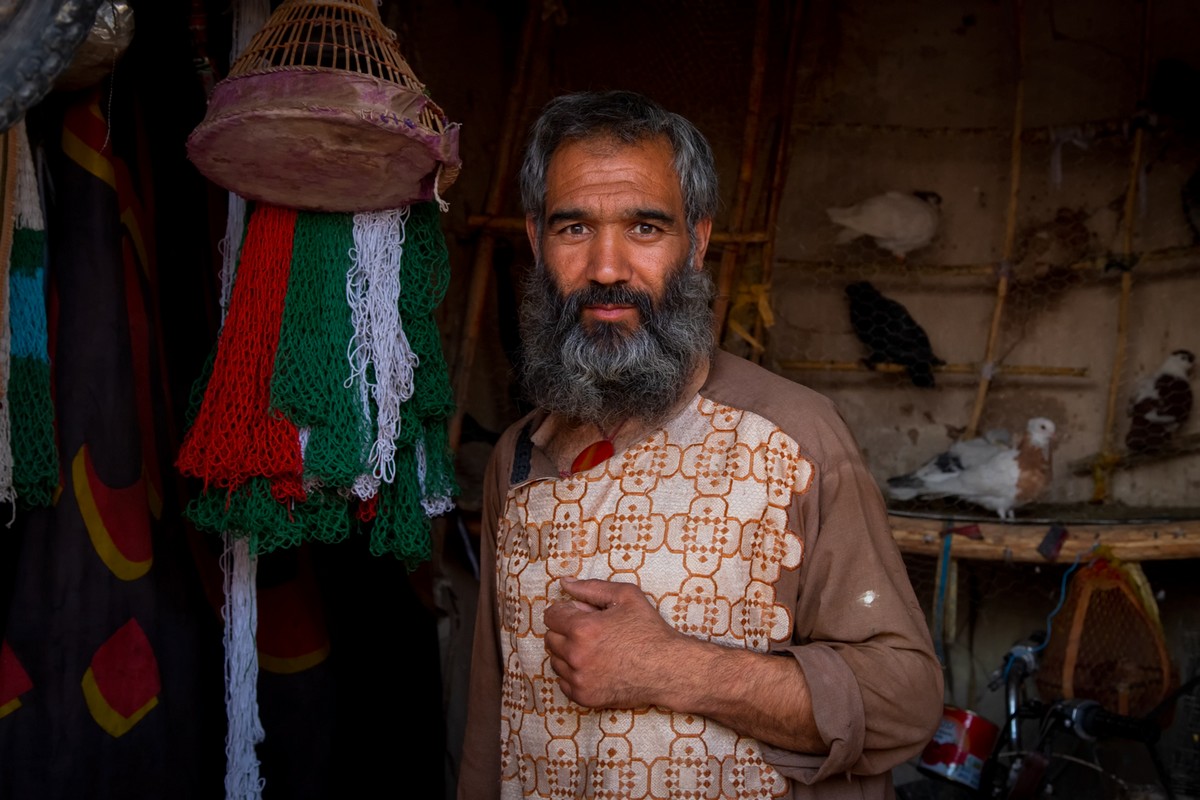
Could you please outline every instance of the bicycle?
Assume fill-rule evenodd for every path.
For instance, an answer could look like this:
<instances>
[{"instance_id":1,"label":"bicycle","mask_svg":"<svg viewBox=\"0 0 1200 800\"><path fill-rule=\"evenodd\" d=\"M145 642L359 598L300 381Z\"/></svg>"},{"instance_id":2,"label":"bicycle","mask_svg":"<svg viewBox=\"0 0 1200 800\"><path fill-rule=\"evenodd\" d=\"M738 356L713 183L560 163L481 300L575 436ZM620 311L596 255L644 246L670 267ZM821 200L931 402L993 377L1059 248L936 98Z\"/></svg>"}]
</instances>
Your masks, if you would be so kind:
<instances>
[{"instance_id":1,"label":"bicycle","mask_svg":"<svg viewBox=\"0 0 1200 800\"><path fill-rule=\"evenodd\" d=\"M1061 698L1049 703L1027 695L1026 686L1039 669L1038 655L1045 641L1045 632L1038 632L1011 648L987 685L992 691L1004 687L1006 718L982 775L978 796L1001 800L1019 800L1050 795L1074 797L1131 799L1140 795L1175 800L1171 782L1156 747L1162 731L1161 718L1172 709L1177 698L1192 689L1199 680L1194 677L1167 696L1150 713L1139 717L1112 713L1094 700ZM1144 760L1152 769L1154 784L1136 784L1124 776L1133 773L1128 756L1140 746ZM1114 750L1123 748L1123 764L1118 768L1104 765L1102 749L1111 744ZM1025 729L1030 721L1036 722L1037 736L1028 743Z\"/></svg>"}]
</instances>

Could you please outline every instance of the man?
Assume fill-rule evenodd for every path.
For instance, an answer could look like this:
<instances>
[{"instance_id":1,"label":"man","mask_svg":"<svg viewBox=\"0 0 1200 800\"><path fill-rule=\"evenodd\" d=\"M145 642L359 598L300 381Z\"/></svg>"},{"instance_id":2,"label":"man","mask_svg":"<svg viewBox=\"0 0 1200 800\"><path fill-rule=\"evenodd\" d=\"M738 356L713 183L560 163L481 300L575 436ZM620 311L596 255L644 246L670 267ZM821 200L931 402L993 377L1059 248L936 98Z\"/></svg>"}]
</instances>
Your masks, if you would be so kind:
<instances>
[{"instance_id":1,"label":"man","mask_svg":"<svg viewBox=\"0 0 1200 800\"><path fill-rule=\"evenodd\" d=\"M710 145L689 122L632 92L570 94L551 101L533 127L520 180L535 263L522 304L523 386L539 408L507 430L497 445L485 476L480 593L463 758L458 789L459 798L885 798L893 795L889 769L922 750L942 715L942 677L918 603L889 530L883 501L844 422L828 399L714 347L710 306L713 284L702 267L719 196Z\"/></svg>"}]
</instances>

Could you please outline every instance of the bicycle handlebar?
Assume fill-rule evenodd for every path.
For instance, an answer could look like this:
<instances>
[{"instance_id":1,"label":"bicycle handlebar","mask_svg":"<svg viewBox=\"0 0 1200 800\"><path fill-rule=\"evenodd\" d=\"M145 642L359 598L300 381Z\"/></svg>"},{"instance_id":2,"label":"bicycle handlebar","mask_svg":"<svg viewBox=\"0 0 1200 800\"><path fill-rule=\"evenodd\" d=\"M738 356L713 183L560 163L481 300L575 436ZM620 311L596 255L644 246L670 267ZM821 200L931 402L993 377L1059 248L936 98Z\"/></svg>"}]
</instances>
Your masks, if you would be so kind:
<instances>
[{"instance_id":1,"label":"bicycle handlebar","mask_svg":"<svg viewBox=\"0 0 1200 800\"><path fill-rule=\"evenodd\" d=\"M1037 653L1043 647L1046 636L1044 631L1035 631L1026 639L1013 645L1005 655L1002 664L991 673L987 689L994 691L1014 680L1021 680L1034 674L1038 667Z\"/></svg>"},{"instance_id":2,"label":"bicycle handlebar","mask_svg":"<svg viewBox=\"0 0 1200 800\"><path fill-rule=\"evenodd\" d=\"M1095 700L1065 700L1058 703L1065 725L1083 739L1090 741L1106 739L1125 739L1150 744L1156 743L1160 735L1160 728L1151 720L1108 712Z\"/></svg>"}]
</instances>

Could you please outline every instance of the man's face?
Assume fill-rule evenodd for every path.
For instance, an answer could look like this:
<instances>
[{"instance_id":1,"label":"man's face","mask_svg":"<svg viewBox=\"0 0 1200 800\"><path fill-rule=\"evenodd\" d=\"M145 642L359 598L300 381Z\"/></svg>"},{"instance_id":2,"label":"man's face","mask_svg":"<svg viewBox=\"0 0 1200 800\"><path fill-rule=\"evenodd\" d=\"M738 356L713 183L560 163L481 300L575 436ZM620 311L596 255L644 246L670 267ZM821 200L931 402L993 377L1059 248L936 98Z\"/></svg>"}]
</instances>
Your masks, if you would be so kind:
<instances>
[{"instance_id":1,"label":"man's face","mask_svg":"<svg viewBox=\"0 0 1200 800\"><path fill-rule=\"evenodd\" d=\"M701 269L712 221L704 220L696 228L694 249L687 225L682 193L674 167L671 147L664 138L629 145L604 139L565 142L552 156L546 175L545 222L539 239L533 219L526 220L532 248L560 290L567 295L590 286L621 287L660 298L669 275L679 267ZM586 303L581 310L580 323L589 328L597 324L611 324L632 330L644 321L635 305L616 302Z\"/></svg>"},{"instance_id":2,"label":"man's face","mask_svg":"<svg viewBox=\"0 0 1200 800\"><path fill-rule=\"evenodd\" d=\"M538 261L527 282L521 317L523 344L522 376L527 393L539 406L604 428L631 416L658 423L676 406L695 369L712 354L711 280L701 266L710 223L698 227L695 250L687 231L678 184L666 144L607 147L581 143L555 155L548 174L547 220L541 246L534 245Z\"/></svg>"}]
</instances>

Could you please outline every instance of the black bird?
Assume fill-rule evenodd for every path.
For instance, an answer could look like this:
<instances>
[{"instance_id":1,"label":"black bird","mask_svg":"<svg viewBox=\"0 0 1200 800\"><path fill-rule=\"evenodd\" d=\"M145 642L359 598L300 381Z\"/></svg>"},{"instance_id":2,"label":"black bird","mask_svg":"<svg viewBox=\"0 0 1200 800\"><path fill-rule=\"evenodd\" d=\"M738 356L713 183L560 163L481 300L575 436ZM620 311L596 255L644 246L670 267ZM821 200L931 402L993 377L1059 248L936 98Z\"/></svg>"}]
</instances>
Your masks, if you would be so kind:
<instances>
[{"instance_id":1,"label":"black bird","mask_svg":"<svg viewBox=\"0 0 1200 800\"><path fill-rule=\"evenodd\" d=\"M869 351L864 363L872 369L879 363L892 363L904 366L913 384L923 388L934 387L934 379L932 367L946 363L934 355L927 334L902 304L883 295L868 281L857 281L846 286L845 292L849 302L850 320L855 333Z\"/></svg>"}]
</instances>

